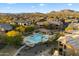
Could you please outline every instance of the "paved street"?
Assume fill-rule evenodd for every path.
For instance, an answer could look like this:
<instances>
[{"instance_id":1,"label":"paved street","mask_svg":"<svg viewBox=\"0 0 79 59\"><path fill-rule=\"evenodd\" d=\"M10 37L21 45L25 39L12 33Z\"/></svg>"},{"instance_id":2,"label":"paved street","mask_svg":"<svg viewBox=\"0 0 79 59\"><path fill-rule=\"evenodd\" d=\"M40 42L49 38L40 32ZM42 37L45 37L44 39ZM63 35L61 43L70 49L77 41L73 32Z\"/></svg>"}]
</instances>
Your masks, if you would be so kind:
<instances>
[{"instance_id":1,"label":"paved street","mask_svg":"<svg viewBox=\"0 0 79 59\"><path fill-rule=\"evenodd\" d=\"M35 47L27 49L27 47L26 47L20 51L21 52L17 55L22 56L51 56L51 54L49 53L54 46L53 44L45 44L41 45L39 44L35 46Z\"/></svg>"}]
</instances>

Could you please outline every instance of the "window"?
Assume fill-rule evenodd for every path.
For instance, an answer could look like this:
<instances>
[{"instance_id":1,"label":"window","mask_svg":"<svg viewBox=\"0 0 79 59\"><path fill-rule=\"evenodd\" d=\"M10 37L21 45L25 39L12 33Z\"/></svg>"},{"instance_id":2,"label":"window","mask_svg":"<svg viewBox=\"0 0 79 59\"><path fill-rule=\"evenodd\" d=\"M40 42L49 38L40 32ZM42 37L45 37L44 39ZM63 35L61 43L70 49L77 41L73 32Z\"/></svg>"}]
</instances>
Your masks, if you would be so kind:
<instances>
[{"instance_id":1,"label":"window","mask_svg":"<svg viewBox=\"0 0 79 59\"><path fill-rule=\"evenodd\" d=\"M23 24L26 25L26 23Z\"/></svg>"}]
</instances>

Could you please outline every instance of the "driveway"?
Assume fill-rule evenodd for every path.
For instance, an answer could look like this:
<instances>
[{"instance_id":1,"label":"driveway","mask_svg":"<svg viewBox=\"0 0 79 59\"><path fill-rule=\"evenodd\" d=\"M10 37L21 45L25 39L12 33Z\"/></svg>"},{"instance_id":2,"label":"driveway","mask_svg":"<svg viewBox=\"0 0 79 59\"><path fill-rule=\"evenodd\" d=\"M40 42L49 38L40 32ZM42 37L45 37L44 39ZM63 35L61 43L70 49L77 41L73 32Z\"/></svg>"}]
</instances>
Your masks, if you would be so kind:
<instances>
[{"instance_id":1,"label":"driveway","mask_svg":"<svg viewBox=\"0 0 79 59\"><path fill-rule=\"evenodd\" d=\"M52 55L48 52L52 51L50 50L55 47L53 44L39 44L31 48L27 49L27 47L26 47L20 51L21 52L17 55L20 56L50 56Z\"/></svg>"}]
</instances>

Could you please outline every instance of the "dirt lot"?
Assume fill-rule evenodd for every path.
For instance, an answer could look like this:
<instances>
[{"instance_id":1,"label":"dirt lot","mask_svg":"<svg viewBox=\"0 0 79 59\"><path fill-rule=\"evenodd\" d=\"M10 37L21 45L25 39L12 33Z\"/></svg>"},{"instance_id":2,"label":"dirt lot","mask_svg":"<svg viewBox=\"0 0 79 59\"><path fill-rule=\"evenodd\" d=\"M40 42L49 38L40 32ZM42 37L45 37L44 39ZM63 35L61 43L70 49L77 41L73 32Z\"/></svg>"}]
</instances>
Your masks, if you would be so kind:
<instances>
[{"instance_id":1,"label":"dirt lot","mask_svg":"<svg viewBox=\"0 0 79 59\"><path fill-rule=\"evenodd\" d=\"M9 46L5 46L4 48L0 49L0 56L11 56L15 53L17 49L13 47Z\"/></svg>"}]
</instances>

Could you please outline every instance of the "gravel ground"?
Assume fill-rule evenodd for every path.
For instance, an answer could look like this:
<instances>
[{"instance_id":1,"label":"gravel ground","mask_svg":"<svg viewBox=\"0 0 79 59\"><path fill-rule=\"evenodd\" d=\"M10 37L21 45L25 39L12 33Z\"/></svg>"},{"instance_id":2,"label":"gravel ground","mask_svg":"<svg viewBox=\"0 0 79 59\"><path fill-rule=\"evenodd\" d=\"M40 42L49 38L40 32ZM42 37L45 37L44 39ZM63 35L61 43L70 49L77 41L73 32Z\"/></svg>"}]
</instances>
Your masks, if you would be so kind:
<instances>
[{"instance_id":1,"label":"gravel ground","mask_svg":"<svg viewBox=\"0 0 79 59\"><path fill-rule=\"evenodd\" d=\"M20 51L21 52L17 55L20 56L50 56L52 55L48 52L52 51L50 50L55 47L53 44L39 44L34 47L27 49L27 47L26 47Z\"/></svg>"},{"instance_id":2,"label":"gravel ground","mask_svg":"<svg viewBox=\"0 0 79 59\"><path fill-rule=\"evenodd\" d=\"M10 46L5 46L4 48L0 49L0 56L13 56L13 55L17 50L17 48Z\"/></svg>"}]
</instances>

